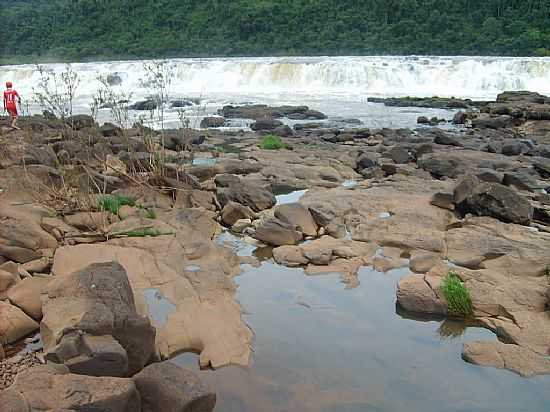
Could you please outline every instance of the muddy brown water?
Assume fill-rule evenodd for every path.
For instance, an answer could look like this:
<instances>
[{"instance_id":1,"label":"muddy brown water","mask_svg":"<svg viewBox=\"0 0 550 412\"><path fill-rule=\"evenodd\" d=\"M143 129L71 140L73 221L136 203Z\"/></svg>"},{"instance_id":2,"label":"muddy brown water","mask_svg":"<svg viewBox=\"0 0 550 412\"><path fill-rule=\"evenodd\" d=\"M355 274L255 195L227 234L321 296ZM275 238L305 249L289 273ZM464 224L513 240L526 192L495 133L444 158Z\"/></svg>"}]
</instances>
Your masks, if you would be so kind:
<instances>
[{"instance_id":1,"label":"muddy brown water","mask_svg":"<svg viewBox=\"0 0 550 412\"><path fill-rule=\"evenodd\" d=\"M460 358L463 341L496 338L491 332L477 327L466 327L462 322L417 318L396 309L395 292L397 281L408 272L404 268L384 274L368 268L362 268L359 274L361 284L357 289L346 290L337 275L307 276L302 270L282 267L267 258L258 269L243 264L243 274L235 279L239 285L237 297L243 306L245 319L255 332L253 360L249 368L229 367L214 371L199 371L196 355L186 354L174 358L173 362L193 370L217 391L218 401L215 412L394 412L398 411L421 412L519 412L550 411L550 377L524 379L508 371L469 365ZM248 254L252 248L240 244L238 254Z\"/></svg>"}]
</instances>

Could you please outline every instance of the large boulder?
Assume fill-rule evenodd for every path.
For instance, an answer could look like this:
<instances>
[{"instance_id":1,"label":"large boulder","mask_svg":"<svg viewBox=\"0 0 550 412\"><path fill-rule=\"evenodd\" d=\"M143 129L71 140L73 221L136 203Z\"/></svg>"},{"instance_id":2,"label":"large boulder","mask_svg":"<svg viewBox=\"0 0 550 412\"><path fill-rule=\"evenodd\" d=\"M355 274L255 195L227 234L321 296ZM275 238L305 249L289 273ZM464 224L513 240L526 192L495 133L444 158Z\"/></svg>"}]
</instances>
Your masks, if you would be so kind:
<instances>
[{"instance_id":1,"label":"large boulder","mask_svg":"<svg viewBox=\"0 0 550 412\"><path fill-rule=\"evenodd\" d=\"M276 199L272 192L264 187L257 184L244 181L239 181L239 183L230 183L228 187L217 188L217 194L218 200L223 207L231 201L250 207L253 211L258 212L273 207L276 203Z\"/></svg>"},{"instance_id":2,"label":"large boulder","mask_svg":"<svg viewBox=\"0 0 550 412\"><path fill-rule=\"evenodd\" d=\"M41 326L41 331L46 358L54 362L66 364L70 370L83 374L96 375L121 376L131 375L142 369L154 353L155 331L148 319L137 314L133 293L124 268L117 262L92 264L84 269L62 277L57 277L47 286L43 299L43 310L44 316Z\"/></svg>"},{"instance_id":3,"label":"large boulder","mask_svg":"<svg viewBox=\"0 0 550 412\"><path fill-rule=\"evenodd\" d=\"M309 210L299 203L294 203L290 204L286 204L275 207L275 217L282 221L295 227L305 235L308 236L316 236L318 228Z\"/></svg>"},{"instance_id":4,"label":"large boulder","mask_svg":"<svg viewBox=\"0 0 550 412\"><path fill-rule=\"evenodd\" d=\"M128 379L108 377L93 377L71 374L65 368L58 366L43 365L25 370L18 375L12 387L0 393L0 410L8 412L51 411L76 411L141 412L140 396L132 379Z\"/></svg>"},{"instance_id":5,"label":"large boulder","mask_svg":"<svg viewBox=\"0 0 550 412\"><path fill-rule=\"evenodd\" d=\"M475 188L465 201L465 207L464 211L480 216L490 216L501 220L507 222L527 225L531 221L534 211L532 206L527 200L512 189L497 183L482 183Z\"/></svg>"},{"instance_id":6,"label":"large boulder","mask_svg":"<svg viewBox=\"0 0 550 412\"><path fill-rule=\"evenodd\" d=\"M66 122L72 126L75 130L79 130L92 127L96 124L92 116L83 114L77 114L79 115L74 115L66 119Z\"/></svg>"},{"instance_id":7,"label":"large boulder","mask_svg":"<svg viewBox=\"0 0 550 412\"><path fill-rule=\"evenodd\" d=\"M268 244L276 246L289 245L295 245L303 238L302 233L296 230L295 226L289 224L275 218L265 220L257 229L254 236L257 239Z\"/></svg>"},{"instance_id":8,"label":"large boulder","mask_svg":"<svg viewBox=\"0 0 550 412\"><path fill-rule=\"evenodd\" d=\"M0 343L14 343L30 334L38 329L39 325L33 319L28 316L19 308L8 303L0 301Z\"/></svg>"},{"instance_id":9,"label":"large boulder","mask_svg":"<svg viewBox=\"0 0 550 412\"><path fill-rule=\"evenodd\" d=\"M142 412L210 412L214 409L216 402L216 394L210 391L210 389L202 383L196 375L169 362L151 364L133 377L136 386L141 398L142 408Z\"/></svg>"}]
</instances>

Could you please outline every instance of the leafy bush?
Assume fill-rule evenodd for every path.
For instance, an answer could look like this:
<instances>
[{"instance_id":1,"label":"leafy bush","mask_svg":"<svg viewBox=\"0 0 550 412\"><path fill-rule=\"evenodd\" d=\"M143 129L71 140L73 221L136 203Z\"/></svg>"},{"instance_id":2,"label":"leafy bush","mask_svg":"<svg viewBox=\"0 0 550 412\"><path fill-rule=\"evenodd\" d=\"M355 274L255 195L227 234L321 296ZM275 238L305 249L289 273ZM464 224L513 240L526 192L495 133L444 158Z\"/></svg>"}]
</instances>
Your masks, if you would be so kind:
<instances>
[{"instance_id":1,"label":"leafy bush","mask_svg":"<svg viewBox=\"0 0 550 412\"><path fill-rule=\"evenodd\" d=\"M114 214L118 215L120 208L125 205L131 206L135 206L135 199L126 196L116 195L109 195L102 197L99 201L99 206L102 211L109 211Z\"/></svg>"},{"instance_id":2,"label":"leafy bush","mask_svg":"<svg viewBox=\"0 0 550 412\"><path fill-rule=\"evenodd\" d=\"M469 317L473 315L473 308L470 294L468 290L465 286L456 272L449 271L442 283L441 288L447 302L449 314L459 316Z\"/></svg>"},{"instance_id":3,"label":"leafy bush","mask_svg":"<svg viewBox=\"0 0 550 412\"><path fill-rule=\"evenodd\" d=\"M279 150L284 148L288 148L286 144L282 142L281 138L279 136L271 135L267 135L265 136L264 136L259 145L260 148L266 150Z\"/></svg>"}]
</instances>

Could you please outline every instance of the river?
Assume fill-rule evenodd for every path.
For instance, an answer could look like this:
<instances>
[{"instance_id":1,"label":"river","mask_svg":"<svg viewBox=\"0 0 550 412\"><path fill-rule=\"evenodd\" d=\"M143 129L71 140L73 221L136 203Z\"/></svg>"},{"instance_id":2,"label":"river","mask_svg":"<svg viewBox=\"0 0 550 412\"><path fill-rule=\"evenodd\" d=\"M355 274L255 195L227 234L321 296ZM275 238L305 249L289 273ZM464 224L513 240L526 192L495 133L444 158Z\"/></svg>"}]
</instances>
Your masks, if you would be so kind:
<instances>
[{"instance_id":1,"label":"river","mask_svg":"<svg viewBox=\"0 0 550 412\"><path fill-rule=\"evenodd\" d=\"M189 98L200 99L200 104L185 109L185 113L195 126L203 116L214 114L222 106L228 104L263 103L275 105L288 104L304 104L328 114L330 120L346 118L360 119L365 127L406 127L414 125L419 114L450 117L447 111L421 109L387 108L367 102L367 97L431 96L469 98L482 100L495 98L497 94L505 90L529 90L550 94L550 58L458 57L426 57L408 56L378 57L221 58L215 59L175 59L167 61L170 83L168 91L172 99ZM130 94L132 102L142 100L152 93L146 82L145 60L72 64L73 70L78 74L80 82L75 99L75 112L88 113L92 98L101 85L97 79L101 76L115 76L121 83L113 87L116 92ZM31 112L40 111L33 101L33 89L36 89L40 78L35 65L0 66L0 82L12 81L27 101ZM174 127L178 126L178 109L169 109L166 114L167 126ZM64 71L64 64L50 64L44 66L47 70ZM103 109L98 117L102 120L108 120L109 109ZM142 113L131 113L135 118ZM244 126L237 122L234 127Z\"/></svg>"}]
</instances>

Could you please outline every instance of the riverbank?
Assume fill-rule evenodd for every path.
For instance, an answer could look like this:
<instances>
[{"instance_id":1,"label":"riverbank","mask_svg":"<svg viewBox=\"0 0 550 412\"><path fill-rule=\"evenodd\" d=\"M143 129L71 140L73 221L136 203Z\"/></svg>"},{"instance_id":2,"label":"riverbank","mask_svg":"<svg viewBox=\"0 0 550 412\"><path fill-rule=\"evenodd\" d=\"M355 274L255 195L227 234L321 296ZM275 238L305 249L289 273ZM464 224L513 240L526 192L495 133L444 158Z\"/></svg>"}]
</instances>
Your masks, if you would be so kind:
<instances>
[{"instance_id":1,"label":"riverbank","mask_svg":"<svg viewBox=\"0 0 550 412\"><path fill-rule=\"evenodd\" d=\"M39 117L21 118L22 132L2 127L0 169L1 207L0 252L4 302L0 308L10 321L0 325L0 334L8 341L7 352L13 354L11 346L40 329L42 341L38 359L67 366L64 371L30 369L2 394L31 404L37 401L26 382L36 374L82 387L93 395L91 383L74 374L98 376L106 386L114 376L124 382L126 403L117 411L135 407L136 391L145 396L137 374L160 365L184 352L197 353L200 367L249 366L261 325L250 327L243 319L235 276L250 269L284 271L311 276L337 274L346 290L360 290L365 267L375 275L398 270L400 276L380 287L395 296L401 316L434 316L482 326L498 337L465 343L461 354L468 362L512 371L524 377L550 374L548 325L550 222L550 139L550 105L545 97L534 93L504 93L496 101L455 114L452 129L427 126L411 129L325 127L324 114L305 107L226 107L201 130L184 129L159 132L140 127L123 131L113 125L97 126L89 116L78 116L68 122L72 127ZM449 303L443 284L451 271L471 298L471 313L457 313ZM205 387L189 393L181 371L172 371L185 399L201 399L203 410L213 410L212 391ZM355 405L368 405L369 399L337 389L311 410L322 410L339 399ZM248 118L252 131L226 131L213 127L235 118ZM297 295L294 304L314 310L320 303ZM329 308L326 317L336 316L346 296L342 293L335 308ZM239 236L236 245L223 241L227 230ZM151 384L163 389L167 383L151 377ZM284 202L276 195L298 192ZM385 325L373 325L372 333L380 334ZM289 128L285 118L299 123ZM306 392L316 395L318 388L310 387Z\"/></svg>"}]
</instances>

